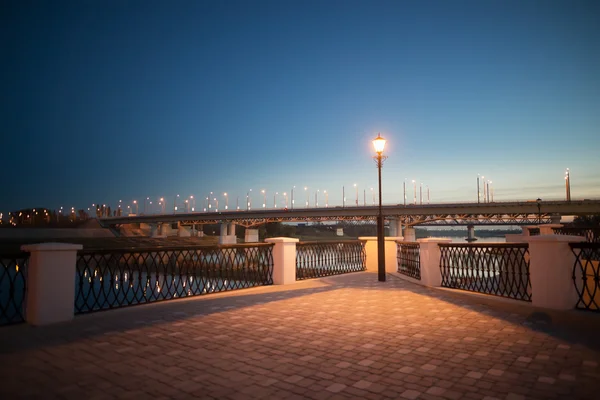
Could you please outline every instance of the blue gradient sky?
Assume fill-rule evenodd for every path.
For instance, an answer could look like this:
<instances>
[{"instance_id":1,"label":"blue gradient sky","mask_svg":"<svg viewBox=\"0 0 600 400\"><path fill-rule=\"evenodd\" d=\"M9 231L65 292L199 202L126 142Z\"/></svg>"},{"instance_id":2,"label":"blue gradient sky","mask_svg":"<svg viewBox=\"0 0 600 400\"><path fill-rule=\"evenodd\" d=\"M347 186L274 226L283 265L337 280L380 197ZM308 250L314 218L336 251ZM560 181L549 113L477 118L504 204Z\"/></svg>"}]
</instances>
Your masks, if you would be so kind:
<instances>
[{"instance_id":1,"label":"blue gradient sky","mask_svg":"<svg viewBox=\"0 0 600 400\"><path fill-rule=\"evenodd\" d=\"M309 186L312 205L316 189L329 191L329 204L340 204L344 184L349 203L354 203L354 183L368 194L378 179L370 142L379 131L388 141L383 176L384 203L402 203L402 181L415 179L430 187L432 201L475 201L477 173L493 181L495 200L564 198L564 169L571 168L573 198L600 198L600 2L596 1L164 1L131 1L5 1L0 5L2 64L0 106L2 149L0 212L31 206L86 208L95 202L112 204L165 196L171 208L174 194L204 198L209 192L230 193L230 206L238 194L242 204L248 189L266 189L271 206L273 193ZM296 205L305 195L296 193ZM253 204L263 203L255 194Z\"/></svg>"}]
</instances>

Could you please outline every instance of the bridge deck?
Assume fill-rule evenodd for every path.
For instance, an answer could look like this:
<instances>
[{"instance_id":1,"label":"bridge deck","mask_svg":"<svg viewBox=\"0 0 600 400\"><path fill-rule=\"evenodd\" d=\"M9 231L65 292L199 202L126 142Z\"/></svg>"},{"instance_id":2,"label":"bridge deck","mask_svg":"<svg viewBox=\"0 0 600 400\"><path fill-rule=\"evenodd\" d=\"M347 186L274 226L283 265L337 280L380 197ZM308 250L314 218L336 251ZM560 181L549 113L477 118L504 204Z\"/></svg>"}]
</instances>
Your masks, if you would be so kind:
<instances>
[{"instance_id":1,"label":"bridge deck","mask_svg":"<svg viewBox=\"0 0 600 400\"><path fill-rule=\"evenodd\" d=\"M210 399L281 398L342 399L346 398L469 399L570 398L595 399L600 388L600 353L596 334L600 331L600 314L573 312L536 313L532 306L444 290L430 290L389 275L387 283L378 283L375 274L365 272L305 281L286 287L272 286L79 316L73 322L35 329L24 325L0 328L0 399L33 398L114 399L135 398L170 399L205 398Z\"/></svg>"}]
</instances>

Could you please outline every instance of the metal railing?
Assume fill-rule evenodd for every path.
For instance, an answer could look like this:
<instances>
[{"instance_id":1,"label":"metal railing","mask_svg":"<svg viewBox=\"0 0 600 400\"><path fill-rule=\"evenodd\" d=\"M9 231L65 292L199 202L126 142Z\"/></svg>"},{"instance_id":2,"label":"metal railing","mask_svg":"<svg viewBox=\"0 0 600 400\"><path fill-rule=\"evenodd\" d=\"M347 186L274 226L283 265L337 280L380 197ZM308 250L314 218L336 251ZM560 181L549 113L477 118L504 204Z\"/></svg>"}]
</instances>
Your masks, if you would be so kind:
<instances>
[{"instance_id":1,"label":"metal railing","mask_svg":"<svg viewBox=\"0 0 600 400\"><path fill-rule=\"evenodd\" d=\"M600 229L589 228L567 227L562 227L560 228L553 228L553 232L558 235L568 235L581 236L585 237L587 242L592 243L600 243Z\"/></svg>"},{"instance_id":2,"label":"metal railing","mask_svg":"<svg viewBox=\"0 0 600 400\"><path fill-rule=\"evenodd\" d=\"M600 243L570 243L571 249L576 258L574 263L572 277L578 296L578 300L576 304L576 308L600 312Z\"/></svg>"},{"instance_id":3,"label":"metal railing","mask_svg":"<svg viewBox=\"0 0 600 400\"><path fill-rule=\"evenodd\" d=\"M0 325L5 325L24 322L25 318L25 305L27 282L27 276L29 257L29 253L19 253L15 254L0 254Z\"/></svg>"},{"instance_id":4,"label":"metal railing","mask_svg":"<svg viewBox=\"0 0 600 400\"><path fill-rule=\"evenodd\" d=\"M273 268L272 244L239 244L225 246L140 249L132 250L78 251L77 260L75 290L75 313L84 313L203 294L272 284Z\"/></svg>"},{"instance_id":5,"label":"metal railing","mask_svg":"<svg viewBox=\"0 0 600 400\"><path fill-rule=\"evenodd\" d=\"M420 268L420 244L417 242L398 242L397 257L398 267L397 271L400 273L419 280L421 279Z\"/></svg>"},{"instance_id":6,"label":"metal railing","mask_svg":"<svg viewBox=\"0 0 600 400\"><path fill-rule=\"evenodd\" d=\"M296 246L296 279L298 280L321 277L352 272L366 271L366 256L364 243L359 241L337 241L335 242L299 242Z\"/></svg>"},{"instance_id":7,"label":"metal railing","mask_svg":"<svg viewBox=\"0 0 600 400\"><path fill-rule=\"evenodd\" d=\"M441 251L440 265L443 287L459 289L477 292L526 301L531 301L531 289L529 265L529 255L528 244L513 243L499 244L464 244L442 243L438 245Z\"/></svg>"}]
</instances>

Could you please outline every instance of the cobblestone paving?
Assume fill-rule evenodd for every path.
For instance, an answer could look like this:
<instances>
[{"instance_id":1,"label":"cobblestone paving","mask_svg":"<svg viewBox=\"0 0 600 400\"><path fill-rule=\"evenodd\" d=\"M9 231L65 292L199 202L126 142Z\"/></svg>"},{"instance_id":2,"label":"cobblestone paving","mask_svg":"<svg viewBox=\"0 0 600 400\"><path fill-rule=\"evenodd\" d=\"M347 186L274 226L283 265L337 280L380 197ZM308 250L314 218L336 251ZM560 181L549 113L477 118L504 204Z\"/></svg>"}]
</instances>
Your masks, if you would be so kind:
<instances>
[{"instance_id":1,"label":"cobblestone paving","mask_svg":"<svg viewBox=\"0 0 600 400\"><path fill-rule=\"evenodd\" d=\"M264 287L79 316L73 322L35 328L23 325L0 328L0 399L28 398L51 399L181 399L194 398L217 399L513 399L600 399L600 355L597 344L600 330L600 315L574 311L548 314L528 305L436 289L427 289L392 276L384 283L379 283L375 274L364 272L302 282L286 287Z\"/></svg>"}]
</instances>

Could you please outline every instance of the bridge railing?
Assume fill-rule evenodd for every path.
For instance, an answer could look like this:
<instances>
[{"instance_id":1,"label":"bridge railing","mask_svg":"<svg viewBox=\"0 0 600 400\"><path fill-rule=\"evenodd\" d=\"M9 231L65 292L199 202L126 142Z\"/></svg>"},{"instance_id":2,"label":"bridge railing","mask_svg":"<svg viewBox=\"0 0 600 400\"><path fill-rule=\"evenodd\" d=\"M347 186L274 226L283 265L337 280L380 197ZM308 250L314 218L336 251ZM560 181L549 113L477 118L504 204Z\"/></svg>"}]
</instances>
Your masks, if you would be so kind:
<instances>
[{"instance_id":1,"label":"bridge railing","mask_svg":"<svg viewBox=\"0 0 600 400\"><path fill-rule=\"evenodd\" d=\"M572 278L574 283L577 294L577 301L575 308L600 312L600 243L570 243L571 250L575 256L575 262L573 266Z\"/></svg>"},{"instance_id":2,"label":"bridge railing","mask_svg":"<svg viewBox=\"0 0 600 400\"><path fill-rule=\"evenodd\" d=\"M397 247L397 252L398 272L409 277L420 280L421 279L420 258L420 244L417 242L398 242Z\"/></svg>"},{"instance_id":3,"label":"bridge railing","mask_svg":"<svg viewBox=\"0 0 600 400\"><path fill-rule=\"evenodd\" d=\"M365 244L357 240L355 241L315 242L300 242L296 244L296 280L300 280L360 271L366 271L366 259Z\"/></svg>"},{"instance_id":4,"label":"bridge railing","mask_svg":"<svg viewBox=\"0 0 600 400\"><path fill-rule=\"evenodd\" d=\"M581 236L585 237L587 242L592 243L600 243L600 229L589 228L569 227L561 227L559 228L553 228L553 233L559 235L568 235Z\"/></svg>"},{"instance_id":5,"label":"bridge railing","mask_svg":"<svg viewBox=\"0 0 600 400\"><path fill-rule=\"evenodd\" d=\"M29 253L20 252L12 253L0 254L0 326L23 322L25 321L25 304L27 284L27 276L29 257Z\"/></svg>"},{"instance_id":6,"label":"bridge railing","mask_svg":"<svg viewBox=\"0 0 600 400\"><path fill-rule=\"evenodd\" d=\"M264 285L273 284L273 244L240 244L223 246L140 249L133 250L79 251L77 255L75 287L75 313L85 313L159 301Z\"/></svg>"},{"instance_id":7,"label":"bridge railing","mask_svg":"<svg viewBox=\"0 0 600 400\"><path fill-rule=\"evenodd\" d=\"M532 290L530 281L529 260L529 245L525 243L485 244L464 244L440 243L440 267L443 287L465 290L526 301L531 301Z\"/></svg>"}]
</instances>

